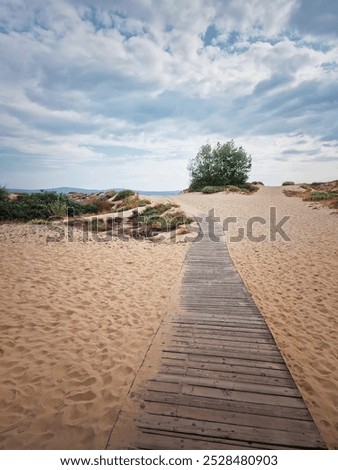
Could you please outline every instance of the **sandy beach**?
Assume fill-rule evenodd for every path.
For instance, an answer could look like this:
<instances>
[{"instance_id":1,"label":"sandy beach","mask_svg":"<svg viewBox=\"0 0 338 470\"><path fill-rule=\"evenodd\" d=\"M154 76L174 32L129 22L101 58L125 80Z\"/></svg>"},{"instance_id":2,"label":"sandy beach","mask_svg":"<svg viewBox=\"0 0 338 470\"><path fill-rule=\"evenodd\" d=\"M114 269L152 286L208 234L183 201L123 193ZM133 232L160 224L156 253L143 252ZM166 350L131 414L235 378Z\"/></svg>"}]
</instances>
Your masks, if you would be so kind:
<instances>
[{"instance_id":1,"label":"sandy beach","mask_svg":"<svg viewBox=\"0 0 338 470\"><path fill-rule=\"evenodd\" d=\"M153 243L148 241L72 242L46 243L47 227L19 225L0 225L1 276L0 341L0 449L104 449L114 421L164 315L168 309L172 293L179 280L189 243ZM329 447L338 449L338 299L337 286L338 264L338 216L326 208L316 208L296 198L287 198L280 188L263 187L255 195L227 194L183 194L173 199L189 213L208 212L212 207L219 218L237 217L237 222L228 223L227 236L230 252L243 279L266 320L324 439ZM285 215L290 217L283 227L289 241L276 234L276 241L271 240L272 206L277 208L277 224ZM247 237L248 220L253 217L261 217L253 223L251 241ZM241 241L233 241L242 227L245 235ZM266 236L264 241L253 241L260 235Z\"/></svg>"},{"instance_id":2,"label":"sandy beach","mask_svg":"<svg viewBox=\"0 0 338 470\"><path fill-rule=\"evenodd\" d=\"M120 407L166 310L171 292L180 273L188 244L173 245L131 241L127 243L121 241L103 242L46 243L46 228L20 225L4 226L0 228L1 271L0 350L0 449L103 449Z\"/></svg>"}]
</instances>

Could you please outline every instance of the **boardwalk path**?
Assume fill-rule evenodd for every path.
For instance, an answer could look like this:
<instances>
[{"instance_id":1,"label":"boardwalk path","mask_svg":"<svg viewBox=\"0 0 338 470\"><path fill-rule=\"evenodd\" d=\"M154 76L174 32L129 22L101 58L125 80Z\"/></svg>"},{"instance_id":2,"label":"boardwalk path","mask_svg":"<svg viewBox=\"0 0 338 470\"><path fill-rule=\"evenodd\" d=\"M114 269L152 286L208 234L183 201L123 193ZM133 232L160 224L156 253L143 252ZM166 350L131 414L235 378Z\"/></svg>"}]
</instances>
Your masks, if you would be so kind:
<instances>
[{"instance_id":1,"label":"boardwalk path","mask_svg":"<svg viewBox=\"0 0 338 470\"><path fill-rule=\"evenodd\" d=\"M202 241L194 243L187 256L181 290L181 306L178 312L167 315L141 371L113 429L107 445L107 449L128 448L153 449L277 449L294 448L309 449L326 448L323 441L264 320L243 283L229 255L220 226L216 228L218 243L205 236ZM201 225L203 232L208 234L208 225L204 220ZM154 359L159 361L155 368L150 366Z\"/></svg>"}]
</instances>

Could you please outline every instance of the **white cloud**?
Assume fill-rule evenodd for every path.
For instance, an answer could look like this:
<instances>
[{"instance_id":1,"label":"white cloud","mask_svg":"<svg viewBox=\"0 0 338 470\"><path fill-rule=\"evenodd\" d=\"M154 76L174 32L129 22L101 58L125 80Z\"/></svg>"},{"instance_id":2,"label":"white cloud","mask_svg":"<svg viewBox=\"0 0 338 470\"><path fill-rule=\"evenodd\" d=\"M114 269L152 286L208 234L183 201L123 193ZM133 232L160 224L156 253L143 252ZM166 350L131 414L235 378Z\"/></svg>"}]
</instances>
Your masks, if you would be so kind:
<instances>
[{"instance_id":1,"label":"white cloud","mask_svg":"<svg viewBox=\"0 0 338 470\"><path fill-rule=\"evenodd\" d=\"M311 39L299 33L305 27L299 16L299 8L304 11L304 3L294 0L232 0L164 1L159 3L154 0L122 1L63 0L59 2L37 0L3 1L0 7L0 45L1 73L0 102L3 112L0 118L0 143L7 166L14 170L7 161L17 152L38 163L47 171L38 173L46 178L51 164L56 175L62 175L62 167L72 168L76 178L97 186L91 178L98 175L106 165L126 182L141 178L139 186L158 183L168 188L176 181L185 186L187 179L187 172L178 179L173 178L176 166L181 176L188 160L207 139L221 140L233 138L250 151L267 178L273 165L297 164L298 172L306 162L317 169L312 153L316 149L331 176L335 163L332 159L334 147L325 147L326 142L336 142L338 131L334 116L337 105L338 45L337 39L323 35L312 19ZM304 133L306 144L300 145L289 135ZM204 39L209 27L214 37L208 42ZM157 178L147 178L152 166ZM96 162L97 169L93 174L92 167Z\"/></svg>"}]
</instances>

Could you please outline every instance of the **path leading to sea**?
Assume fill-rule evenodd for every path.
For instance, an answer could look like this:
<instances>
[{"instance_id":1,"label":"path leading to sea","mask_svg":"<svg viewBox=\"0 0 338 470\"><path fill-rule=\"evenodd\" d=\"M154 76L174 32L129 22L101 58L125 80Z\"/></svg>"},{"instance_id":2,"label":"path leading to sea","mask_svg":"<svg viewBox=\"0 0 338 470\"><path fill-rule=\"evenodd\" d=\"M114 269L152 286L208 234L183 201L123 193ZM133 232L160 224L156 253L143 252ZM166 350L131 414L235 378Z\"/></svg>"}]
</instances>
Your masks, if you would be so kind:
<instances>
[{"instance_id":1,"label":"path leading to sea","mask_svg":"<svg viewBox=\"0 0 338 470\"><path fill-rule=\"evenodd\" d=\"M209 226L205 219L200 223L204 238L193 244L186 258L180 294L180 306L166 315L117 419L113 426L106 449L322 449L326 448L303 399L278 349L267 325L240 277L230 257L221 228L216 224L215 234L209 234Z\"/></svg>"}]
</instances>

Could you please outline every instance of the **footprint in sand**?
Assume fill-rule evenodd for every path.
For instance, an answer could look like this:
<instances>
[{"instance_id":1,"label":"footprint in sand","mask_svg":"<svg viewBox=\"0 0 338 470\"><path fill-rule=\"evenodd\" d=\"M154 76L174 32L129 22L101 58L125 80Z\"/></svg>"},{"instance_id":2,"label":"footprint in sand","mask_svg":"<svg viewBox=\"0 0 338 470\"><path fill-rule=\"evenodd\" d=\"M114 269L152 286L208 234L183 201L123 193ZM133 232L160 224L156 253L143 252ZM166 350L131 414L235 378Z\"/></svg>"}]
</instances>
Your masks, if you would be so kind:
<instances>
[{"instance_id":1,"label":"footprint in sand","mask_svg":"<svg viewBox=\"0 0 338 470\"><path fill-rule=\"evenodd\" d=\"M24 385L26 386L23 386L21 390L24 395L29 396L33 395L35 392L35 388L33 386L29 385Z\"/></svg>"},{"instance_id":2,"label":"footprint in sand","mask_svg":"<svg viewBox=\"0 0 338 470\"><path fill-rule=\"evenodd\" d=\"M95 399L97 395L91 391L87 391L82 393L77 393L67 397L68 400L70 400L78 402L83 401L81 402L86 402L91 401Z\"/></svg>"},{"instance_id":3,"label":"footprint in sand","mask_svg":"<svg viewBox=\"0 0 338 470\"><path fill-rule=\"evenodd\" d=\"M95 382L96 384L96 379L95 377L91 377L79 383L79 385L84 386L89 386L94 384Z\"/></svg>"}]
</instances>

